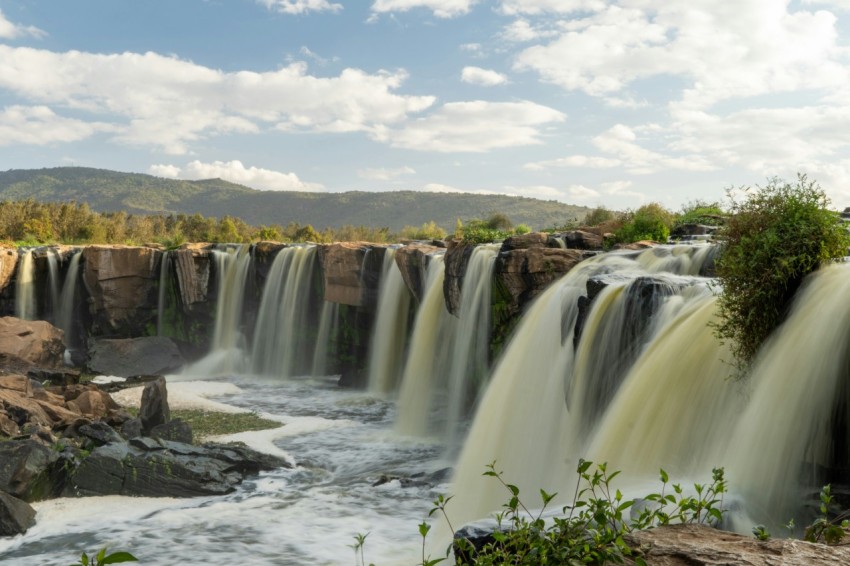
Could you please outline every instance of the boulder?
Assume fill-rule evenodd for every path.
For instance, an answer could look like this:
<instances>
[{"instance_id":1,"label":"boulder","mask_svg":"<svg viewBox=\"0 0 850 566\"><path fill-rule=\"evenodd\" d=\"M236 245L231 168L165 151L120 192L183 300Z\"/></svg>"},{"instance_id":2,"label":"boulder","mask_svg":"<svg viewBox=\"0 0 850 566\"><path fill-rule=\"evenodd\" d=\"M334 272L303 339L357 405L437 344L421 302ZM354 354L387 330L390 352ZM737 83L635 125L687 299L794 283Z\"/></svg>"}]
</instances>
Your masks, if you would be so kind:
<instances>
[{"instance_id":1,"label":"boulder","mask_svg":"<svg viewBox=\"0 0 850 566\"><path fill-rule=\"evenodd\" d=\"M112 443L121 443L124 439L114 429L104 422L94 422L92 423L84 424L78 428L78 435L87 439L92 442L96 446L100 446Z\"/></svg>"},{"instance_id":2,"label":"boulder","mask_svg":"<svg viewBox=\"0 0 850 566\"><path fill-rule=\"evenodd\" d=\"M594 233L582 230L576 230L574 231L563 233L563 241L568 249L591 250L603 250L603 236Z\"/></svg>"},{"instance_id":3,"label":"boulder","mask_svg":"<svg viewBox=\"0 0 850 566\"><path fill-rule=\"evenodd\" d=\"M624 536L625 542L634 548L644 549L644 560L654 566L746 565L757 566L806 566L850 564L850 548L843 546L829 546L788 539L757 540L752 537L721 531L702 525L675 525L634 532Z\"/></svg>"},{"instance_id":4,"label":"boulder","mask_svg":"<svg viewBox=\"0 0 850 566\"><path fill-rule=\"evenodd\" d=\"M90 310L92 317L92 330L95 335L115 334L129 336L140 334L147 325L156 321L158 295L157 291L159 258L162 252L152 248L111 245L105 246L86 246L83 252L84 270L83 279L90 298Z\"/></svg>"},{"instance_id":5,"label":"boulder","mask_svg":"<svg viewBox=\"0 0 850 566\"><path fill-rule=\"evenodd\" d=\"M108 375L127 377L135 375L160 375L175 371L184 365L185 361L176 345L170 338L159 336L149 336L140 338L120 339L107 339L95 340L89 350L89 367L93 372Z\"/></svg>"},{"instance_id":6,"label":"boulder","mask_svg":"<svg viewBox=\"0 0 850 566\"><path fill-rule=\"evenodd\" d=\"M518 250L541 247L546 247L549 237L547 233L530 233L526 234L513 236L505 239L502 245L501 251L505 252L507 251Z\"/></svg>"},{"instance_id":7,"label":"boulder","mask_svg":"<svg viewBox=\"0 0 850 566\"><path fill-rule=\"evenodd\" d=\"M139 416L142 425L142 429L145 433L149 433L154 427L168 423L171 419L167 393L166 382L162 376L155 381L147 384L144 388L142 395Z\"/></svg>"},{"instance_id":8,"label":"boulder","mask_svg":"<svg viewBox=\"0 0 850 566\"><path fill-rule=\"evenodd\" d=\"M60 366L63 362L64 346L64 332L45 321L27 321L12 317L1 317L0 322L0 354L8 356L15 360L22 361L31 367L54 368Z\"/></svg>"},{"instance_id":9,"label":"boulder","mask_svg":"<svg viewBox=\"0 0 850 566\"><path fill-rule=\"evenodd\" d=\"M416 300L421 302L425 284L427 266L431 256L438 253L445 252L443 248L425 244L414 243L397 250L394 257L406 285Z\"/></svg>"},{"instance_id":10,"label":"boulder","mask_svg":"<svg viewBox=\"0 0 850 566\"><path fill-rule=\"evenodd\" d=\"M0 442L0 492L5 492L28 502L41 500L55 495L56 474L57 472L53 464L59 460L59 453L33 439Z\"/></svg>"},{"instance_id":11,"label":"boulder","mask_svg":"<svg viewBox=\"0 0 850 566\"><path fill-rule=\"evenodd\" d=\"M148 435L152 438L166 440L188 444L192 444L193 438L192 428L189 423L185 422L180 419L173 419L166 423L157 425L151 428Z\"/></svg>"},{"instance_id":12,"label":"boulder","mask_svg":"<svg viewBox=\"0 0 850 566\"><path fill-rule=\"evenodd\" d=\"M0 248L0 291L5 290L9 285L15 272L19 256L17 248L12 246L2 245Z\"/></svg>"},{"instance_id":13,"label":"boulder","mask_svg":"<svg viewBox=\"0 0 850 566\"><path fill-rule=\"evenodd\" d=\"M85 391L78 396L73 400L80 412L87 417L93 420L97 420L105 418L113 411L120 409L120 407L111 397L108 393L95 389Z\"/></svg>"},{"instance_id":14,"label":"boulder","mask_svg":"<svg viewBox=\"0 0 850 566\"><path fill-rule=\"evenodd\" d=\"M232 492L247 474L252 474L277 467L289 467L285 461L257 453L241 447L211 445L199 447L181 443L145 438L135 438L126 443L111 444L97 448L86 458L82 460L72 474L64 494L70 496L120 495L154 497L191 497L209 495L220 495Z\"/></svg>"},{"instance_id":15,"label":"boulder","mask_svg":"<svg viewBox=\"0 0 850 566\"><path fill-rule=\"evenodd\" d=\"M36 512L29 504L6 493L0 492L0 537L7 537L25 533L31 526L35 524L35 518Z\"/></svg>"}]
</instances>

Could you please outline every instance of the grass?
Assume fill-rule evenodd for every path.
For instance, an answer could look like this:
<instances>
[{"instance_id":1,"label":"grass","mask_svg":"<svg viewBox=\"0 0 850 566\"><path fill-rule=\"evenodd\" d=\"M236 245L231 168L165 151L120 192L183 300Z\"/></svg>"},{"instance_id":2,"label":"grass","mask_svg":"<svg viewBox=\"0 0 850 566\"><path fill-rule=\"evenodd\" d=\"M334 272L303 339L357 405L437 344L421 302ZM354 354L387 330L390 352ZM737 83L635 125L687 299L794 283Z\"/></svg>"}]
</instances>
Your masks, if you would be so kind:
<instances>
[{"instance_id":1,"label":"grass","mask_svg":"<svg viewBox=\"0 0 850 566\"><path fill-rule=\"evenodd\" d=\"M193 438L196 443L210 436L233 434L241 432L273 429L282 426L280 422L260 417L257 413L229 413L199 410L174 410L171 418L178 418L191 425L193 433Z\"/></svg>"}]
</instances>

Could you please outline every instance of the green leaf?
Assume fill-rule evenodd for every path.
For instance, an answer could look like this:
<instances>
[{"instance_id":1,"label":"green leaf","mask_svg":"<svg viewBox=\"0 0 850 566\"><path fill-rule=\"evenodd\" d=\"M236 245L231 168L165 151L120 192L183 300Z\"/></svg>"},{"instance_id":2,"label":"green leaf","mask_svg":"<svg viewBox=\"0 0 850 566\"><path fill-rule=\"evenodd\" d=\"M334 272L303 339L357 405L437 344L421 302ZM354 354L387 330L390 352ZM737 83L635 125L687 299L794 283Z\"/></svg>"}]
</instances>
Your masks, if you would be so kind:
<instances>
[{"instance_id":1,"label":"green leaf","mask_svg":"<svg viewBox=\"0 0 850 566\"><path fill-rule=\"evenodd\" d=\"M669 476L668 475L664 469L660 469L660 478L662 482L666 484L669 480Z\"/></svg>"},{"instance_id":2,"label":"green leaf","mask_svg":"<svg viewBox=\"0 0 850 566\"><path fill-rule=\"evenodd\" d=\"M101 563L104 559L106 555L106 552L107 548L103 547L97 554L95 559L96 563Z\"/></svg>"},{"instance_id":3,"label":"green leaf","mask_svg":"<svg viewBox=\"0 0 850 566\"><path fill-rule=\"evenodd\" d=\"M431 526L425 522L422 522L419 526L419 532L422 537L426 537L431 528Z\"/></svg>"},{"instance_id":4,"label":"green leaf","mask_svg":"<svg viewBox=\"0 0 850 566\"><path fill-rule=\"evenodd\" d=\"M122 552L117 552L105 557L105 558L102 562L103 565L119 563L130 562L135 562L139 560L130 553L121 551Z\"/></svg>"}]
</instances>

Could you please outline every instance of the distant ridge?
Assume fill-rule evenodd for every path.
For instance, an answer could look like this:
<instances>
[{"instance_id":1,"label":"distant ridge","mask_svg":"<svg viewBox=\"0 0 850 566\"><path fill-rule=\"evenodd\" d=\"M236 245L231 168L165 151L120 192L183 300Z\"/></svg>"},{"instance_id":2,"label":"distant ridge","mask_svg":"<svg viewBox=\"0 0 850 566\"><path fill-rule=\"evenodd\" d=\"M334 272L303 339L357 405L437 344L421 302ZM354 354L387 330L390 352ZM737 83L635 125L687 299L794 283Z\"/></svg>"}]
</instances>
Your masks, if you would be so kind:
<instances>
[{"instance_id":1,"label":"distant ridge","mask_svg":"<svg viewBox=\"0 0 850 566\"><path fill-rule=\"evenodd\" d=\"M418 226L431 220L451 231L457 219L484 218L495 212L506 213L515 224L524 223L536 229L560 225L575 218L583 218L589 208L523 197L461 193L435 193L412 191L377 192L314 192L260 191L218 179L191 181L158 178L150 175L80 167L0 171L0 200L76 201L88 203L92 209L103 212L123 210L133 214L181 213L220 217L227 215L238 217L253 225L287 224L291 222L310 224L319 229L347 225L385 226L398 231L406 225Z\"/></svg>"}]
</instances>

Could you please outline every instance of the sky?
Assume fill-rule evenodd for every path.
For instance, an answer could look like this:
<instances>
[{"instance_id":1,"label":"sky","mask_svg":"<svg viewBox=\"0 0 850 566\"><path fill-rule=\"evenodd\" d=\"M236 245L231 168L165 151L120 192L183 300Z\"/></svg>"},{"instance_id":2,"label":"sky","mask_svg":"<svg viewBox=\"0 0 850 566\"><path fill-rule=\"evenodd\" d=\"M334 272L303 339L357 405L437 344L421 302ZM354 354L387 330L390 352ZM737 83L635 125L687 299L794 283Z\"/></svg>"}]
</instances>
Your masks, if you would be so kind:
<instances>
[{"instance_id":1,"label":"sky","mask_svg":"<svg viewBox=\"0 0 850 566\"><path fill-rule=\"evenodd\" d=\"M727 189L762 184L775 177L793 181L800 172L819 182L838 209L850 204L850 0L123 0L0 0L0 170L76 165L186 179L221 178L261 190L362 191L418 190L509 194L621 210L656 201L674 210L696 200L724 200Z\"/></svg>"}]
</instances>

